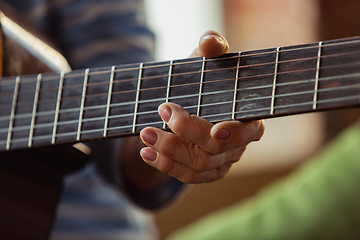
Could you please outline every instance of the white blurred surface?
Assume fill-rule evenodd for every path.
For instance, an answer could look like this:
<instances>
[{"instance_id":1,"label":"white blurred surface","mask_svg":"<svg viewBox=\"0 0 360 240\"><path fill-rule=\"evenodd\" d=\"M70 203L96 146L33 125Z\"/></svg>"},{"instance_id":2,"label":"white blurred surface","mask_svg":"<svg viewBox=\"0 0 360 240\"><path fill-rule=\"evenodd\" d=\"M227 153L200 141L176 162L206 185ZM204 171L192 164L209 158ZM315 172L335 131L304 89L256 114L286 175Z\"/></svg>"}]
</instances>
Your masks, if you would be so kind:
<instances>
[{"instance_id":1,"label":"white blurred surface","mask_svg":"<svg viewBox=\"0 0 360 240\"><path fill-rule=\"evenodd\" d=\"M223 32L222 0L145 0L145 4L147 13L148 24L155 34L156 36L156 51L155 56L157 60L168 60L188 57L193 51L197 45L200 37L205 30L215 30L219 32Z\"/></svg>"}]
</instances>

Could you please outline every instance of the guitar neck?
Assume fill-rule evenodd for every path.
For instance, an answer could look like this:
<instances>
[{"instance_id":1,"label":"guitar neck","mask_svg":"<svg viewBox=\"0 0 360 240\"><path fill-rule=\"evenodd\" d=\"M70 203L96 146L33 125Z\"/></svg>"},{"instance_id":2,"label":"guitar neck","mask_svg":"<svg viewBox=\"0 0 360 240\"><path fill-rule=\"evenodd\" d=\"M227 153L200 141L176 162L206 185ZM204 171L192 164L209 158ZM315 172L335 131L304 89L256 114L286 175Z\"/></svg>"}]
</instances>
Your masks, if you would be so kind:
<instances>
[{"instance_id":1,"label":"guitar neck","mask_svg":"<svg viewBox=\"0 0 360 240\"><path fill-rule=\"evenodd\" d=\"M300 45L226 54L215 59L192 58L160 62L153 62L123 65L74 71L66 74L43 74L3 78L0 82L0 147L2 151L63 143L137 134L146 126L166 128L157 113L157 107L163 102L174 102L180 104L191 114L195 114L213 122L235 119L244 120L267 118L338 108L358 106L360 97L360 37Z\"/></svg>"}]
</instances>

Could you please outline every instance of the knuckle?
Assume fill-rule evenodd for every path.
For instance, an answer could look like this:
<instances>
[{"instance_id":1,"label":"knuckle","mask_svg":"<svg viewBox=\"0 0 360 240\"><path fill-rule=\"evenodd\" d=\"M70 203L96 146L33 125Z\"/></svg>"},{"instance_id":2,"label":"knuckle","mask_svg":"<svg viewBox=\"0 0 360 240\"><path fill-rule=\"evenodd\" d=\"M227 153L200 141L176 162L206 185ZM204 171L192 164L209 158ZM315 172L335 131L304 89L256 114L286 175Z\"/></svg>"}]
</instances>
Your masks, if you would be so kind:
<instances>
[{"instance_id":1,"label":"knuckle","mask_svg":"<svg viewBox=\"0 0 360 240\"><path fill-rule=\"evenodd\" d=\"M175 166L175 161L168 159L170 160L162 161L163 162L159 165L158 170L160 171L168 174L172 174L174 172Z\"/></svg>"},{"instance_id":2,"label":"knuckle","mask_svg":"<svg viewBox=\"0 0 360 240\"><path fill-rule=\"evenodd\" d=\"M226 149L226 145L222 144L213 144L213 146L209 147L209 153L215 155L215 154L219 154L224 152L229 149Z\"/></svg>"},{"instance_id":3,"label":"knuckle","mask_svg":"<svg viewBox=\"0 0 360 240\"><path fill-rule=\"evenodd\" d=\"M199 173L196 171L186 171L183 173L182 180L183 182L189 184L195 184L200 182L199 179Z\"/></svg>"},{"instance_id":4,"label":"knuckle","mask_svg":"<svg viewBox=\"0 0 360 240\"><path fill-rule=\"evenodd\" d=\"M207 159L203 157L203 150L199 147L196 145L192 143L190 146L189 153L190 151L190 164L193 169L197 171L204 171L208 170L212 168L212 163L211 159Z\"/></svg>"},{"instance_id":5,"label":"knuckle","mask_svg":"<svg viewBox=\"0 0 360 240\"><path fill-rule=\"evenodd\" d=\"M188 126L190 117L189 113L187 112L183 109L179 110L181 111L177 111L172 114L174 114L170 122L169 121L169 126L174 133L178 136L183 138L187 138L186 137L188 131L188 128L185 126Z\"/></svg>"},{"instance_id":6,"label":"knuckle","mask_svg":"<svg viewBox=\"0 0 360 240\"><path fill-rule=\"evenodd\" d=\"M218 180L224 178L226 176L230 169L232 165L232 163L227 163L216 169L216 174L217 172L215 179L213 180Z\"/></svg>"},{"instance_id":7,"label":"knuckle","mask_svg":"<svg viewBox=\"0 0 360 240\"><path fill-rule=\"evenodd\" d=\"M176 155L179 144L179 140L177 136L173 134L166 134L165 136L164 134L161 140L161 144L157 144L157 151L159 152L163 155L167 157L172 158Z\"/></svg>"}]
</instances>

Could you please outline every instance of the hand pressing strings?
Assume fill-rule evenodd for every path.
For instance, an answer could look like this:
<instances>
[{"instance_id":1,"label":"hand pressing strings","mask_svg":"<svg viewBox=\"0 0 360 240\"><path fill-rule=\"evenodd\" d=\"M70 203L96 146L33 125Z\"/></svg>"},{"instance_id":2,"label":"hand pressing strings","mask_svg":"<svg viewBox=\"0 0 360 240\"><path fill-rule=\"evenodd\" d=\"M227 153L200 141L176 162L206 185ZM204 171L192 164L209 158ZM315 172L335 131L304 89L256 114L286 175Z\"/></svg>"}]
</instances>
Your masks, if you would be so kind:
<instances>
[{"instance_id":1,"label":"hand pressing strings","mask_svg":"<svg viewBox=\"0 0 360 240\"><path fill-rule=\"evenodd\" d=\"M165 103L159 106L158 111L160 116L168 125L172 132L168 132L152 127L148 127L142 130L140 134L141 139L148 146L141 150L141 155L144 161L162 172L166 173L186 183L196 183L211 182L223 178L229 171L233 163L239 161L248 144L253 141L259 141L264 132L264 124L262 120L245 122L235 121L225 121L214 125L206 120L195 115L191 115L179 105L172 103ZM215 31L207 31L200 39L200 43L191 56L194 57L199 57L203 56L209 58L217 57L228 52L229 46L225 38Z\"/></svg>"}]
</instances>

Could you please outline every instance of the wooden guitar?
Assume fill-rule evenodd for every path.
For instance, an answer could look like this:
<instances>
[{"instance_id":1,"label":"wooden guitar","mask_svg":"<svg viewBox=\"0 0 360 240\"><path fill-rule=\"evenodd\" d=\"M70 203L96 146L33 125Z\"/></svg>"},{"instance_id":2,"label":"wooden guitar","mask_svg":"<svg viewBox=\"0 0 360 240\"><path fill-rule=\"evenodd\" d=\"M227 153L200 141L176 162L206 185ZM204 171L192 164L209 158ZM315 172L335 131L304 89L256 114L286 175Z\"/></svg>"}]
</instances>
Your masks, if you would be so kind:
<instances>
[{"instance_id":1,"label":"wooden guitar","mask_svg":"<svg viewBox=\"0 0 360 240\"><path fill-rule=\"evenodd\" d=\"M37 154L43 154L45 148L47 155L54 151L54 147L84 141L137 134L147 125L167 129L165 123L161 121L157 113L158 104L165 102L174 102L183 106L189 113L198 115L212 122L228 120L244 120L269 118L302 113L349 107L360 106L360 37L344 39L243 52L230 53L214 59L194 58L157 62L150 62L88 69L65 72L3 77L0 82L0 151L6 156L13 156L28 149L37 149ZM27 167L35 168L39 165L49 167L51 171L42 171L44 176L38 179L37 184L56 175L62 177L64 170L58 172L57 168L61 163L62 155L54 160L50 158L37 164L27 163ZM6 166L0 166L0 176L7 173ZM21 178L27 168L16 174L16 178ZM1 227L7 220L0 219ZM17 199L16 193L10 199ZM33 214L39 211L36 207ZM0 199L5 194L1 192Z\"/></svg>"}]
</instances>

